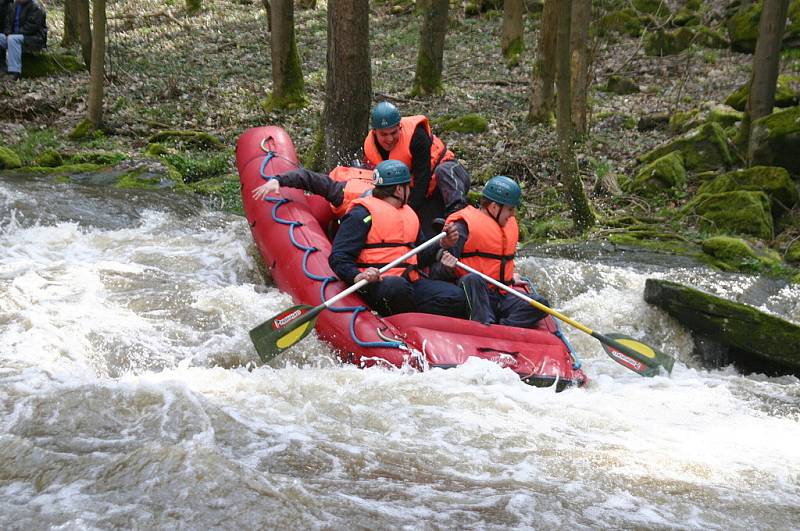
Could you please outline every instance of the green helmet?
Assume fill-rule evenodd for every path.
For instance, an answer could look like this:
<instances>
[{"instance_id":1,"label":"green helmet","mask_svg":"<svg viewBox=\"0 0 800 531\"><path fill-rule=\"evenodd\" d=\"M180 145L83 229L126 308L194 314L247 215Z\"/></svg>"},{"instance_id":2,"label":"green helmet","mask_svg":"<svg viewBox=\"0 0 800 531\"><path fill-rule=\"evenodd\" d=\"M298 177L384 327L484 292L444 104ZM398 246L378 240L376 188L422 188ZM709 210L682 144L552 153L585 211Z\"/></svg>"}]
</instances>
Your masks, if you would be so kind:
<instances>
[{"instance_id":1,"label":"green helmet","mask_svg":"<svg viewBox=\"0 0 800 531\"><path fill-rule=\"evenodd\" d=\"M521 188L514 180L506 176L494 176L485 185L482 192L482 196L487 199L502 205L507 205L515 207L519 206L521 199Z\"/></svg>"},{"instance_id":2,"label":"green helmet","mask_svg":"<svg viewBox=\"0 0 800 531\"><path fill-rule=\"evenodd\" d=\"M373 182L376 187L386 187L403 184L410 183L411 179L409 168L403 162L396 160L385 160L378 164L373 173Z\"/></svg>"},{"instance_id":3,"label":"green helmet","mask_svg":"<svg viewBox=\"0 0 800 531\"><path fill-rule=\"evenodd\" d=\"M400 113L396 106L390 102L382 101L374 106L371 112L371 123L372 129L381 129L393 127L399 125L401 118Z\"/></svg>"}]
</instances>

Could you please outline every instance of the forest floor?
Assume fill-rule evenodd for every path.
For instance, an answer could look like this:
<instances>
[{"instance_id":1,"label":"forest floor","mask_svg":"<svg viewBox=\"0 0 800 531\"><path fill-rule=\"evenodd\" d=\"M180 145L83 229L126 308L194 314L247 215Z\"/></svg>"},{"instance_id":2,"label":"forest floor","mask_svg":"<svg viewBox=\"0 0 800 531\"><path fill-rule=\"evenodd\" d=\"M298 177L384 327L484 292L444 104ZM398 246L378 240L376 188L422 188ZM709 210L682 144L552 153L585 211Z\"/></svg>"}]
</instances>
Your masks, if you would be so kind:
<instances>
[{"instance_id":1,"label":"forest floor","mask_svg":"<svg viewBox=\"0 0 800 531\"><path fill-rule=\"evenodd\" d=\"M222 138L227 150L207 155L216 161L219 172L235 175L233 151L237 137L247 128L270 124L281 125L290 134L301 157L311 148L324 99L326 63L326 17L324 0L314 10L295 9L295 25L309 105L296 111L266 113L261 106L271 89L270 47L266 13L258 0L204 0L201 12L190 15L180 0L117 0L108 2L108 53L110 82L105 89L105 134L81 141L70 141L66 135L85 117L88 72L0 84L0 143L18 150L27 164L44 148L70 152L96 149L121 151L133 159L144 159L149 136L165 129L202 130ZM569 214L561 197L554 128L526 124L530 80L540 16L526 16L525 50L517 67L507 68L500 51L501 14L492 13L466 18L461 10L452 10L444 61L444 94L433 97L409 97L414 75L420 18L410 11L393 15L390 4L373 3L370 8L373 99L394 101L404 114L425 114L433 119L478 112L488 119L488 131L478 134L445 133L441 135L479 183L498 173L524 180L529 220ZM721 102L748 79L753 56L695 46L677 56L645 57L641 39L615 35L590 42L594 53L589 136L577 146L578 167L601 223L589 238L601 237L616 226L613 220L625 216L658 218L660 211L678 206L674 201L652 202L627 194L611 195L599 190L598 182L608 175L632 176L637 166L635 158L671 137L669 130L638 131L638 118L656 112L672 113ZM63 32L63 1L47 1L51 51L57 51ZM630 76L642 90L630 95L615 95L601 90L612 73ZM722 2L712 2L708 26L720 28ZM795 55L781 62L784 73L800 74L800 62Z\"/></svg>"}]
</instances>

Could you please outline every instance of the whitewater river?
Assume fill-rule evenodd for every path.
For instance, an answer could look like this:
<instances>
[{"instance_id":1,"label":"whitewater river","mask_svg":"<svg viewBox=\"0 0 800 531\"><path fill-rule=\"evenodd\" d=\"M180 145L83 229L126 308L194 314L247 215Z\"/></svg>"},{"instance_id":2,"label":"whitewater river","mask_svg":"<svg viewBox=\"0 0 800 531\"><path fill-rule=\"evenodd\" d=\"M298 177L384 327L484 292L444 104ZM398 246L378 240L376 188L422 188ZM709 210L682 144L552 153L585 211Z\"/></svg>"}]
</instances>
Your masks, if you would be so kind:
<instances>
[{"instance_id":1,"label":"whitewater river","mask_svg":"<svg viewBox=\"0 0 800 531\"><path fill-rule=\"evenodd\" d=\"M89 185L62 185L43 178L0 176L0 529L275 529L545 529L561 528L797 529L800 525L800 382L797 378L738 374L732 367L707 371L691 360L691 337L673 321L641 299L647 277L673 278L736 299L746 296L753 280L716 274L703 269L649 270L559 259L528 258L521 265L563 313L602 332L619 332L643 338L679 359L671 377L642 378L610 360L595 339L564 327L592 381L588 388L558 392L526 386L511 372L482 361L429 373L339 366L326 346L311 336L269 366L249 371L242 366L257 359L246 331L293 302L263 279L245 219L205 209L192 199L165 192L130 192ZM794 286L766 295L761 307L800 322L800 289Z\"/></svg>"}]
</instances>

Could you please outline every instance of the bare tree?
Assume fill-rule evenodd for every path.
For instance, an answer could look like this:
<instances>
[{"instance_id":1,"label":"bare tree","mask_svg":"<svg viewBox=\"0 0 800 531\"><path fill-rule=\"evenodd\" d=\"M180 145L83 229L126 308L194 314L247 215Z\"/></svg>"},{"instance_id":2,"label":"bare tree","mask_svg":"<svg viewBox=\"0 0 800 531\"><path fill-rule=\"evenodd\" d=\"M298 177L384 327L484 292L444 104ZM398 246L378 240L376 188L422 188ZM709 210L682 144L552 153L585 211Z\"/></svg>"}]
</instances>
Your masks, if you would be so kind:
<instances>
[{"instance_id":1,"label":"bare tree","mask_svg":"<svg viewBox=\"0 0 800 531\"><path fill-rule=\"evenodd\" d=\"M519 56L524 49L523 28L523 19L524 11L523 0L504 0L503 19L501 42L501 46L503 55L506 61L509 66L516 66L519 61Z\"/></svg>"},{"instance_id":2,"label":"bare tree","mask_svg":"<svg viewBox=\"0 0 800 531\"><path fill-rule=\"evenodd\" d=\"M89 68L91 67L92 49L92 31L90 19L89 0L75 0L77 26L80 37L81 50L85 65Z\"/></svg>"},{"instance_id":3,"label":"bare tree","mask_svg":"<svg viewBox=\"0 0 800 531\"><path fill-rule=\"evenodd\" d=\"M449 4L449 0L419 0L423 10L423 22L421 26L420 39L416 70L413 85L412 94L416 95L423 94L436 94L442 92L442 80L444 45L446 36Z\"/></svg>"},{"instance_id":4,"label":"bare tree","mask_svg":"<svg viewBox=\"0 0 800 531\"><path fill-rule=\"evenodd\" d=\"M92 37L92 47L89 92L87 104L87 118L95 130L101 128L104 87L106 16L106 0L93 0L92 16L93 20Z\"/></svg>"},{"instance_id":5,"label":"bare tree","mask_svg":"<svg viewBox=\"0 0 800 531\"><path fill-rule=\"evenodd\" d=\"M270 13L272 30L271 37L271 49L273 90L267 102L268 109L282 109L299 107L305 104L305 93L302 69L296 43L294 28L294 9L292 0L272 0Z\"/></svg>"},{"instance_id":6,"label":"bare tree","mask_svg":"<svg viewBox=\"0 0 800 531\"><path fill-rule=\"evenodd\" d=\"M571 71L572 121L576 134L583 136L587 131L587 96L589 79L590 61L588 44L589 38L589 28L591 16L591 0L573 0L571 38Z\"/></svg>"},{"instance_id":7,"label":"bare tree","mask_svg":"<svg viewBox=\"0 0 800 531\"><path fill-rule=\"evenodd\" d=\"M61 43L61 46L67 48L79 42L79 32L77 16L78 6L79 0L64 0L64 31Z\"/></svg>"},{"instance_id":8,"label":"bare tree","mask_svg":"<svg viewBox=\"0 0 800 531\"><path fill-rule=\"evenodd\" d=\"M594 214L591 209L578 171L574 153L574 136L572 126L571 102L570 43L572 0L559 0L556 53L557 61L557 88L558 96L557 131L559 151L559 163L562 181L565 189L566 199L570 206L575 228L581 232L585 231L596 223Z\"/></svg>"},{"instance_id":9,"label":"bare tree","mask_svg":"<svg viewBox=\"0 0 800 531\"><path fill-rule=\"evenodd\" d=\"M759 31L754 56L747 103L738 138L740 146L748 148L747 160L749 165L751 159L751 155L749 146L751 122L772 113L780 61L780 53L782 40L788 8L789 0L764 0L763 7L759 23Z\"/></svg>"},{"instance_id":10,"label":"bare tree","mask_svg":"<svg viewBox=\"0 0 800 531\"><path fill-rule=\"evenodd\" d=\"M368 126L371 97L371 72L369 46L369 30L368 17L369 0L328 0L327 70L326 89L321 134L319 145L324 147L324 159L327 169L341 163L348 162L360 152Z\"/></svg>"},{"instance_id":11,"label":"bare tree","mask_svg":"<svg viewBox=\"0 0 800 531\"><path fill-rule=\"evenodd\" d=\"M557 16L558 1L548 0L544 4L539 31L537 54L532 74L529 110L527 117L528 123L549 123L552 118L554 103L554 87L556 63L555 57Z\"/></svg>"}]
</instances>

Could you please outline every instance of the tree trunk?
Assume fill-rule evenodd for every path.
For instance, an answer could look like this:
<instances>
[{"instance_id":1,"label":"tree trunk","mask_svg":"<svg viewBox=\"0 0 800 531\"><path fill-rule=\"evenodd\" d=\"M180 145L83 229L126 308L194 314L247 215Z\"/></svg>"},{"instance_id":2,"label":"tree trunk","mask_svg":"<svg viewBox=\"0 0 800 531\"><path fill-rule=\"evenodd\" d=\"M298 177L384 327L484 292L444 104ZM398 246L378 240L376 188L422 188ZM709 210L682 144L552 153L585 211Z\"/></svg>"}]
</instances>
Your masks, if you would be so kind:
<instances>
[{"instance_id":1,"label":"tree trunk","mask_svg":"<svg viewBox=\"0 0 800 531\"><path fill-rule=\"evenodd\" d=\"M268 28L267 27L268 33L272 33L272 11L271 7L270 2L269 0L262 0L262 3L266 12L267 16Z\"/></svg>"},{"instance_id":2,"label":"tree trunk","mask_svg":"<svg viewBox=\"0 0 800 531\"><path fill-rule=\"evenodd\" d=\"M298 0L297 5L302 9L307 9L312 10L316 8L316 0Z\"/></svg>"},{"instance_id":3,"label":"tree trunk","mask_svg":"<svg viewBox=\"0 0 800 531\"><path fill-rule=\"evenodd\" d=\"M747 103L739 134L740 145L747 148L747 161L749 166L752 157L749 144L751 122L772 113L777 80L779 69L781 44L788 8L789 0L764 0L759 26L758 37L754 56Z\"/></svg>"},{"instance_id":4,"label":"tree trunk","mask_svg":"<svg viewBox=\"0 0 800 531\"><path fill-rule=\"evenodd\" d=\"M106 26L106 0L93 0L93 9L92 13L93 19L91 64L88 101L87 106L87 118L95 129L99 129L102 122L102 116L104 81L105 38Z\"/></svg>"},{"instance_id":5,"label":"tree trunk","mask_svg":"<svg viewBox=\"0 0 800 531\"><path fill-rule=\"evenodd\" d=\"M412 95L418 95L437 94L442 92L442 79L444 44L447 28L449 0L425 0L420 2L423 7L423 21L420 34L420 40L415 77L413 84Z\"/></svg>"},{"instance_id":6,"label":"tree trunk","mask_svg":"<svg viewBox=\"0 0 800 531\"><path fill-rule=\"evenodd\" d=\"M325 102L323 115L321 144L324 148L325 166L329 169L341 163L348 163L359 157L368 125L371 97L371 71L369 45L369 0L328 0L327 72Z\"/></svg>"},{"instance_id":7,"label":"tree trunk","mask_svg":"<svg viewBox=\"0 0 800 531\"><path fill-rule=\"evenodd\" d=\"M92 31L89 13L89 0L75 0L77 10L76 15L77 26L80 38L82 57L87 68L91 68L92 46Z\"/></svg>"},{"instance_id":8,"label":"tree trunk","mask_svg":"<svg viewBox=\"0 0 800 531\"><path fill-rule=\"evenodd\" d=\"M523 29L523 0L505 0L504 2L501 44L502 52L508 66L516 66L519 62L519 57L524 48Z\"/></svg>"},{"instance_id":9,"label":"tree trunk","mask_svg":"<svg viewBox=\"0 0 800 531\"><path fill-rule=\"evenodd\" d=\"M571 39L571 70L572 122L576 135L583 136L587 133L587 97L589 78L590 63L588 42L589 38L589 29L591 14L591 0L573 0Z\"/></svg>"},{"instance_id":10,"label":"tree trunk","mask_svg":"<svg viewBox=\"0 0 800 531\"><path fill-rule=\"evenodd\" d=\"M590 206L578 172L573 149L574 143L571 115L570 35L572 0L560 0L558 13L556 54L557 58L557 83L558 99L557 131L559 150L559 163L562 181L565 191L565 198L570 206L575 228L582 233L595 224L595 218Z\"/></svg>"},{"instance_id":11,"label":"tree trunk","mask_svg":"<svg viewBox=\"0 0 800 531\"><path fill-rule=\"evenodd\" d=\"M292 0L272 0L271 13L272 20L271 47L273 90L266 106L271 110L301 107L305 102L304 80L294 32L294 10Z\"/></svg>"},{"instance_id":12,"label":"tree trunk","mask_svg":"<svg viewBox=\"0 0 800 531\"><path fill-rule=\"evenodd\" d=\"M79 0L65 0L64 5L64 32L61 43L61 46L67 48L79 42L80 37L77 16Z\"/></svg>"},{"instance_id":13,"label":"tree trunk","mask_svg":"<svg viewBox=\"0 0 800 531\"><path fill-rule=\"evenodd\" d=\"M537 54L532 74L530 103L527 118L528 123L549 123L552 118L554 103L554 93L553 88L555 76L556 63L555 56L558 0L545 0L539 31Z\"/></svg>"}]
</instances>

